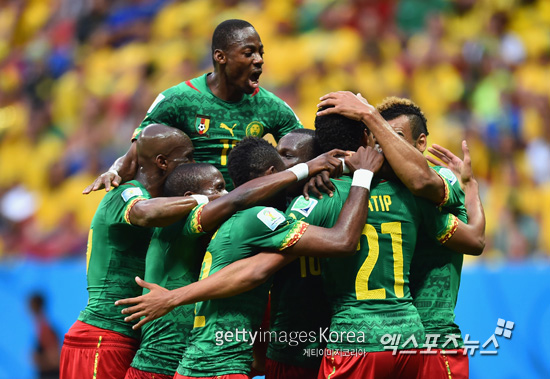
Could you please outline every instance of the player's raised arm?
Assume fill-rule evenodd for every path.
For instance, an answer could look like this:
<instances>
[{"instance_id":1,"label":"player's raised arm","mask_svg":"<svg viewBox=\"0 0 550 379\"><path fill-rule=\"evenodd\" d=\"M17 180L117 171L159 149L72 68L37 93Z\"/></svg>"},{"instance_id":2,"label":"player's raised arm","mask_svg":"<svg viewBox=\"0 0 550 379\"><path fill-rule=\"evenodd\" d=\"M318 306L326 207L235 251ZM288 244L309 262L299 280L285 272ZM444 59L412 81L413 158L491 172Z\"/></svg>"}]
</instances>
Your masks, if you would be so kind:
<instances>
[{"instance_id":1,"label":"player's raised arm","mask_svg":"<svg viewBox=\"0 0 550 379\"><path fill-rule=\"evenodd\" d=\"M453 236L446 244L446 246L458 252L474 255L480 255L483 251L485 244L485 227L486 223L485 216L479 193L479 189L478 184L473 175L470 154L466 141L462 141L462 148L464 156L464 160L460 159L447 149L438 145L434 145L427 150L439 159L439 161L429 156L427 158L432 164L443 165L451 170L459 179L462 187L465 193L465 205L468 216L468 224L459 225L459 227Z\"/></svg>"},{"instance_id":2,"label":"player's raised arm","mask_svg":"<svg viewBox=\"0 0 550 379\"><path fill-rule=\"evenodd\" d=\"M295 166L287 170L267 176L263 176L249 181L239 186L228 194L206 205L203 210L201 216L201 226L203 231L210 231L215 229L224 221L237 211L243 209L248 208L261 202L271 197L295 182L303 180L310 176L315 175L322 171L329 172L336 176L340 175L342 167L342 161L336 157L345 155L345 151L334 149L315 158L307 162ZM238 164L238 162L232 162L232 164Z\"/></svg>"},{"instance_id":3,"label":"player's raised arm","mask_svg":"<svg viewBox=\"0 0 550 379\"><path fill-rule=\"evenodd\" d=\"M317 113L319 116L331 114L339 114L352 119L363 122L369 129L382 149L386 158L397 176L410 191L417 196L425 198L437 204L443 202L445 198L445 185L442 178L429 167L417 144L421 143L425 145L427 132L421 134L411 142L406 140L410 138L406 133L411 131L409 115L405 114L392 120L393 127L382 116L377 109L367 102L360 94L356 95L350 92L341 91L330 93L321 97L319 107L324 109ZM417 108L419 118L424 117L421 111L415 105L411 108Z\"/></svg>"}]
</instances>

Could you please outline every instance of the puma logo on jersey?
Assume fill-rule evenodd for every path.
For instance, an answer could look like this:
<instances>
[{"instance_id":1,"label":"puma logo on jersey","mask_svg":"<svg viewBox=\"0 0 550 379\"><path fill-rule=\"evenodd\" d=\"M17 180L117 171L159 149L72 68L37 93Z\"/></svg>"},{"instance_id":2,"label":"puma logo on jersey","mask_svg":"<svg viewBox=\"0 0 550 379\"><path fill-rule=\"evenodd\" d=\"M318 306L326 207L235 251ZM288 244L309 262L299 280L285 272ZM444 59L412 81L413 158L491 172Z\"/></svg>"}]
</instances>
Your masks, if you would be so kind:
<instances>
[{"instance_id":1,"label":"puma logo on jersey","mask_svg":"<svg viewBox=\"0 0 550 379\"><path fill-rule=\"evenodd\" d=\"M220 127L221 129L225 129L229 131L230 132L232 137L234 137L234 133L233 130L237 124L235 123L232 128L228 127L226 124L222 123L221 122Z\"/></svg>"}]
</instances>

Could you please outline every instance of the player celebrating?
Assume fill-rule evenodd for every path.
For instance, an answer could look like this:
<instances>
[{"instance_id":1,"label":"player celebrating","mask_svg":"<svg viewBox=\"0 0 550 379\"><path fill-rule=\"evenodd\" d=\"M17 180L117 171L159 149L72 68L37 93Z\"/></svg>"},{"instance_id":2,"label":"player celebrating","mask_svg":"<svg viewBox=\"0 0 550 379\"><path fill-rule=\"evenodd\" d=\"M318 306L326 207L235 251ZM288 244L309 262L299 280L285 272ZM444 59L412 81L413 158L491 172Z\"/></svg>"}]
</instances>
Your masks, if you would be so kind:
<instances>
[{"instance_id":1,"label":"player celebrating","mask_svg":"<svg viewBox=\"0 0 550 379\"><path fill-rule=\"evenodd\" d=\"M250 181L234 190L229 194L206 204L195 208L187 218L164 228L156 228L147 254L146 263L145 280L170 289L182 287L196 281L198 277L198 270L205 251L197 239L207 232L214 231L224 221L239 209L243 209L272 196L285 187L296 182L296 176L290 172L285 171L266 177L261 177ZM142 331L142 342L125 378L130 379L172 376L187 345L187 336L193 325L193 306L184 306L145 326ZM195 196L199 201L206 196L225 193L225 184L221 174L213 165L202 163L178 166L165 182L164 194L168 196ZM344 151L334 150L307 163L309 174L315 174L323 170L335 171L342 163L335 155L342 155Z\"/></svg>"},{"instance_id":2,"label":"player celebrating","mask_svg":"<svg viewBox=\"0 0 550 379\"><path fill-rule=\"evenodd\" d=\"M363 121L373 133L382 147L389 163L394 167L397 175L412 192L450 210L455 215L478 230L485 232L485 218L478 192L477 183L473 178L470 165L465 164L446 149L431 150L455 169L464 184L466 199L456 176L448 168L440 166L429 168L422 154L426 150L428 132L425 115L411 100L392 97L386 99L375 109L361 97L348 92L337 92L324 96L320 105L333 105L321 114L338 113L354 119ZM421 234L411 267L411 290L414 297L414 303L419 312L427 335L433 336L426 343L440 349L438 354L425 355L424 368L430 377L447 378L450 371L453 376L468 378L468 357L461 352L446 354L444 349L460 347L462 343L458 326L454 322L454 313L459 287L463 256L438 245ZM469 154L463 141L464 158L469 160ZM447 285L441 286L438 281L442 279ZM468 210L466 215L465 203Z\"/></svg>"},{"instance_id":3,"label":"player celebrating","mask_svg":"<svg viewBox=\"0 0 550 379\"><path fill-rule=\"evenodd\" d=\"M161 93L150 107L144 120L134 133L133 140L138 139L142 128L152 123L163 123L180 129L187 133L193 142L196 161L214 164L222 173L229 188L232 188L227 172L227 156L236 143L246 136L261 137L265 134L272 133L276 140L295 128L302 128L300 121L289 106L273 94L259 86L259 79L262 72L264 48L259 35L251 24L242 20L226 20L218 25L213 34L212 43L212 57L215 71L181 83ZM135 173L136 165L135 145L133 142L127 153L113 164L110 170L97 178L95 182L85 189L84 194L105 187L108 192L111 185L117 186L122 181L132 179Z\"/></svg>"},{"instance_id":4,"label":"player celebrating","mask_svg":"<svg viewBox=\"0 0 550 379\"><path fill-rule=\"evenodd\" d=\"M317 228L286 216L272 207L256 207L237 213L222 225L213 238L204 259L200 282L194 283L200 285L202 280L234 261L262 250L285 250L290 254L328 254L337 255L353 253L367 212L368 183L371 173L357 169L354 185L342 210L342 216L332 229ZM253 333L258 327L267 297L267 287L263 285L252 291L230 299L213 300L197 304L194 329L176 376L205 377L216 375L231 378L247 377L252 360L251 345L241 339L224 340L222 344L215 342L220 333L233 333L237 330ZM243 140L232 153L230 164L233 168L232 177L236 185L246 182L253 176L261 176L285 169L284 164L274 148L266 141L255 138ZM165 292L155 285L150 285L152 292L140 298L124 300L116 303L123 304L141 303L123 313L138 312L128 317L128 321L147 314L158 306L149 307L139 312L145 298L161 300L155 303L170 310L180 303L179 294L185 294L185 288L174 291ZM346 162L353 168L377 169L383 161L383 157L372 149L363 149ZM301 179L304 166L292 169Z\"/></svg>"},{"instance_id":5,"label":"player celebrating","mask_svg":"<svg viewBox=\"0 0 550 379\"><path fill-rule=\"evenodd\" d=\"M119 297L138 295L142 291L134 282L135 275L144 273L145 257L152 231L147 227L168 225L187 215L198 203L191 197L161 198L152 199L161 195L163 184L168 174L179 164L193 161L193 147L191 141L182 131L163 125L153 124L144 129L142 137L136 145L136 150L139 160L139 169L135 179L120 186L106 195L100 203L92 221L88 241L87 258L88 304L66 335L62 349L60 369L61 378L69 379L95 375L102 378L123 378L139 344L139 334L127 325L113 303Z\"/></svg>"}]
</instances>

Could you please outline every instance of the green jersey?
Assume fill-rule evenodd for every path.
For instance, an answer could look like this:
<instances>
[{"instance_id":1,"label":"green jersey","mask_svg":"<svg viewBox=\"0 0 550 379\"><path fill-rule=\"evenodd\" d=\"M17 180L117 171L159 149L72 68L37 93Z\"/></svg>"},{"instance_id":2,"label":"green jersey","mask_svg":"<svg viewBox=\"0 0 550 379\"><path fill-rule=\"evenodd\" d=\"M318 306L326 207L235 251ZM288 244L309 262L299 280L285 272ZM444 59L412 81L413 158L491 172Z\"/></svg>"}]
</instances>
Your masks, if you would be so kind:
<instances>
[{"instance_id":1,"label":"green jersey","mask_svg":"<svg viewBox=\"0 0 550 379\"><path fill-rule=\"evenodd\" d=\"M248 292L226 299L217 299L196 303L194 327L189 338L188 346L184 353L177 372L182 375L199 377L232 374L249 374L252 361L252 351L253 339L265 339L262 330L258 331L267 302L269 288L272 283L268 282ZM219 228L211 240L204 258L201 270L201 279L205 278L233 262L253 255L264 250L282 250L296 243L306 230L308 224L296 220L270 207L254 207L235 214Z\"/></svg>"},{"instance_id":2,"label":"green jersey","mask_svg":"<svg viewBox=\"0 0 550 379\"><path fill-rule=\"evenodd\" d=\"M145 281L157 284L169 290L180 288L198 280L202 256L198 237L205 235L200 226L200 217L204 204L194 208L188 217L164 228L155 228L146 257L145 276ZM133 360L131 366L143 371L171 375L176 371L178 363L187 344L188 335L193 326L193 316L194 304L177 307L166 315L143 326L140 347ZM149 293L149 289L143 289L143 294Z\"/></svg>"},{"instance_id":3,"label":"green jersey","mask_svg":"<svg viewBox=\"0 0 550 379\"><path fill-rule=\"evenodd\" d=\"M330 308L322 287L321 268L319 258L302 256L281 269L273 277L273 283L271 291L270 318L270 330L279 335L285 334L290 336L305 332L309 336L317 335L319 330L326 328L330 325ZM296 366L310 368L319 368L322 358L318 353L313 356L304 354L305 350L316 349L324 349L326 343L315 338L306 338L301 340L297 338L290 341L283 341L279 339L273 339L268 342L267 357L275 361Z\"/></svg>"},{"instance_id":4,"label":"green jersey","mask_svg":"<svg viewBox=\"0 0 550 379\"><path fill-rule=\"evenodd\" d=\"M436 243L425 235L425 233L420 233L411 268L410 285L415 305L420 315L428 339L428 334L438 335L437 339L431 337L430 343L436 342L439 349L447 342L447 335L457 335L456 340L459 346L463 345L460 328L454 323L455 317L454 309L456 305L460 283L460 278L463 260L463 254L458 253ZM466 223L468 219L464 203L464 194L456 177L449 169L439 166L433 167L443 179L445 186L445 200L441 205L458 217L462 221ZM452 342L445 347L451 349L456 347Z\"/></svg>"},{"instance_id":5,"label":"green jersey","mask_svg":"<svg viewBox=\"0 0 550 379\"><path fill-rule=\"evenodd\" d=\"M246 136L252 136L261 137L270 132L277 140L292 130L298 128L302 128L302 124L289 106L272 93L260 87L253 94L244 94L241 100L237 102L227 102L215 96L207 85L207 73L197 78L183 82L161 93L150 107L145 118L134 133L133 138L137 138L142 129L149 124L158 123L165 124L182 130L190 137L195 148L194 158L198 162L211 163L219 169L224 176L228 189L233 188L227 172L227 158L230 151L236 144Z\"/></svg>"},{"instance_id":6,"label":"green jersey","mask_svg":"<svg viewBox=\"0 0 550 379\"><path fill-rule=\"evenodd\" d=\"M89 300L87 306L80 314L78 320L97 327L121 333L133 338L139 339L140 333L132 329L132 325L125 322L120 307L115 307L114 302L121 299L139 296L143 290L135 282L135 276L144 276L145 264L145 258L152 233L152 229L130 225L129 214L132 208L138 201L151 198L149 194L139 181L132 180L113 189L106 194L100 203L93 218L89 232L87 252L87 276Z\"/></svg>"},{"instance_id":7,"label":"green jersey","mask_svg":"<svg viewBox=\"0 0 550 379\"><path fill-rule=\"evenodd\" d=\"M408 284L409 270L416 242L418 230L421 224L440 241L445 241L456 231L457 221L455 216L441 213L436 206L411 194L402 184L374 179L370 194L368 218L361 237L357 252L353 257L322 259L322 272L326 292L332 307L332 318L329 332L319 334L319 339L326 338L328 349L361 349L366 352L385 351L381 338L385 335L401 335L400 348L412 335L417 343L423 343L424 330L418 313L412 302ZM321 199L313 199L306 203L299 197L303 204L292 204L292 212L296 217L314 225L329 227L334 225L351 188L351 178L345 177L340 180L332 180L337 190L332 198L326 196Z\"/></svg>"}]
</instances>

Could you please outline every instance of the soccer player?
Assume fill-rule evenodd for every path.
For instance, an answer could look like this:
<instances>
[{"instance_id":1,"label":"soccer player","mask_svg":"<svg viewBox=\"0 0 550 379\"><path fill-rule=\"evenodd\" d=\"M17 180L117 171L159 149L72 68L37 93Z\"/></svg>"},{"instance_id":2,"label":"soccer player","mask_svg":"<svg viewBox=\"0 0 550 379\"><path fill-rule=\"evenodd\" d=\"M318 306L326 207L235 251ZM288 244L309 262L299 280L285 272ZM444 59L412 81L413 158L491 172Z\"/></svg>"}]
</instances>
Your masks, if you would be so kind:
<instances>
[{"instance_id":1,"label":"soccer player","mask_svg":"<svg viewBox=\"0 0 550 379\"><path fill-rule=\"evenodd\" d=\"M317 228L285 215L273 207L255 207L236 213L218 229L209 246L203 262L201 280L239 259L253 255L263 250L285 250L285 254L320 255L339 255L353 253L368 210L367 203L369 172L359 169L354 173L355 181L338 221L332 229ZM249 374L252 357L249 334L257 331L267 298L268 283L230 299L211 300L197 304L193 330L176 377L209 377L217 375L223 378L245 378ZM284 170L284 164L274 148L266 141L256 138L243 140L231 153L230 172L236 187L254 177ZM361 150L346 161L352 169L362 168L376 171L382 165L383 157L370 148ZM181 303L177 296L185 292L185 288L167 292L154 285L148 285L152 292L138 299L159 297L165 308L171 309ZM140 305L123 311L127 313L138 312L128 318L128 322L143 315ZM132 304L137 299L128 299L118 304ZM297 166L292 171L300 173L301 168Z\"/></svg>"},{"instance_id":2,"label":"soccer player","mask_svg":"<svg viewBox=\"0 0 550 379\"><path fill-rule=\"evenodd\" d=\"M212 55L214 72L183 82L161 93L150 107L145 118L133 134L132 140L139 139L142 128L152 123L163 123L180 129L189 135L195 147L195 157L197 161L211 163L221 171L229 189L233 187L227 174L227 157L234 145L246 136L260 137L270 132L277 140L291 130L302 127L301 123L290 107L275 95L259 86L259 79L262 72L264 48L259 35L251 24L245 21L232 19L220 23L214 31L212 41ZM133 142L127 153L116 161L107 172L98 177L93 183L84 190L84 194L105 187L107 191L123 181L132 179L135 173L136 165L135 145Z\"/></svg>"},{"instance_id":3,"label":"soccer player","mask_svg":"<svg viewBox=\"0 0 550 379\"><path fill-rule=\"evenodd\" d=\"M321 270L319 258L303 256L284 267L274 274L270 297L271 301L270 330L276 333L284 333L288 334L292 332L315 333L329 326L330 322L330 310L322 287ZM268 345L265 375L267 379L275 378L300 379L316 379L321 361L321 355L305 355L304 351L323 351L326 344L318 340L305 342L297 341L291 345L287 342L283 342L276 340L270 340ZM319 154L319 149L315 136L315 131L308 129L299 129L291 132L282 138L277 146L277 150L288 168L311 159ZM300 187L296 192L302 192ZM292 194L292 200L296 195Z\"/></svg>"},{"instance_id":4,"label":"soccer player","mask_svg":"<svg viewBox=\"0 0 550 379\"><path fill-rule=\"evenodd\" d=\"M318 378L369 377L422 377L422 356L415 354L408 355L402 354L394 355L384 347L384 336L391 335L396 349L419 346L413 342L423 341L424 333L419 314L413 305L409 287L408 274L420 225L429 233L448 246L473 253L483 250L483 238L471 226L461 223L454 215L442 213L432 204L425 200L413 196L409 190L399 182L388 180L376 180L371 192L368 222L363 231L358 252L354 257L323 260L322 271L326 291L333 310L329 334L339 336L329 341ZM332 115L318 115L316 119L316 133L322 151L337 146L344 150L354 150L359 145L369 143L369 137L364 124L336 114ZM319 225L331 225L330 217L338 207L339 200L346 189L343 183L335 181L337 189L332 198L311 199L306 207L295 203L290 208L297 217L304 216L300 209L310 209L304 221ZM397 335L404 341L396 341Z\"/></svg>"},{"instance_id":5,"label":"soccer player","mask_svg":"<svg viewBox=\"0 0 550 379\"><path fill-rule=\"evenodd\" d=\"M177 165L193 161L193 147L189 138L180 130L164 125L153 124L144 129L136 147L139 165L135 180L130 181L110 192L103 198L92 220L88 241L87 258L88 304L66 335L62 349L60 368L61 378L80 378L84 376L107 378L123 378L139 345L139 334L125 323L119 311L113 302L121 297L138 296L142 289L134 283L134 276L144 274L146 252L152 232L150 227L168 225L186 216L198 203L191 197L157 198L162 192L162 187L167 176Z\"/></svg>"},{"instance_id":6,"label":"soccer player","mask_svg":"<svg viewBox=\"0 0 550 379\"><path fill-rule=\"evenodd\" d=\"M234 190L229 194L206 204L196 207L187 218L166 227L155 229L146 258L145 280L170 289L182 287L196 281L198 277L200 264L204 255L204 248L198 239L205 236L206 232L214 231L217 227L237 210L248 207L276 193L288 185L296 182L296 175L286 171L252 180ZM193 328L193 306L184 306L151 323L146 324L142 330L142 338L140 347L126 375L127 379L172 377L187 345L188 332ZM194 196L200 200L200 195L213 195L225 193L225 182L220 172L213 165L202 163L180 165L167 178L164 188L164 196ZM307 163L309 173L314 174L327 169L333 172L342 162L334 156L344 154L344 151L334 150Z\"/></svg>"},{"instance_id":7,"label":"soccer player","mask_svg":"<svg viewBox=\"0 0 550 379\"><path fill-rule=\"evenodd\" d=\"M404 184L414 193L444 207L474 228L484 233L485 225L485 217L479 196L477 182L473 179L467 147L463 141L464 159L469 161L465 165L461 160L444 148L430 150L454 169L455 174L449 168L437 165L429 169L422 153L426 150L428 134L425 115L411 100L393 97L388 98L375 109L361 97L348 92L339 92L326 95L322 99L321 106L334 106L321 113L326 114L335 112L365 123L377 138L390 165L395 168L395 173ZM426 354L424 361L424 369L431 377L446 378L450 375L462 378L468 378L468 358L459 347L463 345L460 329L454 322L455 316L454 312L458 294L463 255L449 250L420 235L418 243L411 266L411 291L427 335L426 342L435 348L436 354ZM461 181L466 194L462 191ZM454 351L446 353L450 349Z\"/></svg>"}]
</instances>

